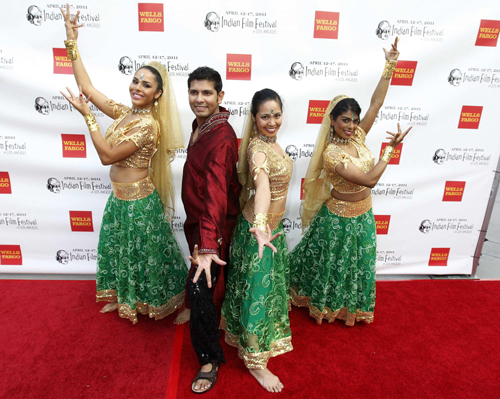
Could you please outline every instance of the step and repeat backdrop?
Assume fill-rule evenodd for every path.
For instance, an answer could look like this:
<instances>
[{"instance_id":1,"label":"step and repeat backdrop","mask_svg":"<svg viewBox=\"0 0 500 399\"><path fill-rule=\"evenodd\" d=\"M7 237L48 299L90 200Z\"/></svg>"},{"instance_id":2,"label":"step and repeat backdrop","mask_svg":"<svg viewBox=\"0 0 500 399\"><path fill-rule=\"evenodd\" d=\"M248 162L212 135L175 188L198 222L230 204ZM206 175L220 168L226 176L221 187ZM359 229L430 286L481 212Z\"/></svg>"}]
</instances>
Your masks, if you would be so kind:
<instances>
[{"instance_id":1,"label":"step and repeat backdrop","mask_svg":"<svg viewBox=\"0 0 500 399\"><path fill-rule=\"evenodd\" d=\"M154 59L167 65L175 87L185 144L190 136L193 117L188 104L187 75L198 66L209 65L220 72L224 81L224 105L231 113L230 121L239 137L252 93L268 86L281 94L284 101L284 121L277 140L295 162L284 222L290 249L301 239L300 205L302 184L326 105L335 95L346 94L356 98L365 112L385 64L384 51L399 37L400 58L385 101L366 142L377 157L387 143L385 132L413 126L413 130L399 148L378 185L372 191L378 238L377 271L386 274L469 274L500 151L497 120L500 108L500 10L496 0L470 1L298 1L222 1L156 2L79 0L70 5L73 14L80 10L79 50L95 87L113 100L130 104L128 89L134 71ZM66 87L77 90L64 46L65 31L59 7L66 4L29 0L0 5L0 273L95 273L97 244L103 209L111 191L109 168L101 165L83 120L58 92ZM177 213L171 225L187 259L188 254L183 231L185 213L180 198L182 169L187 151L179 150L173 165ZM103 133L112 121L94 108Z\"/></svg>"}]
</instances>

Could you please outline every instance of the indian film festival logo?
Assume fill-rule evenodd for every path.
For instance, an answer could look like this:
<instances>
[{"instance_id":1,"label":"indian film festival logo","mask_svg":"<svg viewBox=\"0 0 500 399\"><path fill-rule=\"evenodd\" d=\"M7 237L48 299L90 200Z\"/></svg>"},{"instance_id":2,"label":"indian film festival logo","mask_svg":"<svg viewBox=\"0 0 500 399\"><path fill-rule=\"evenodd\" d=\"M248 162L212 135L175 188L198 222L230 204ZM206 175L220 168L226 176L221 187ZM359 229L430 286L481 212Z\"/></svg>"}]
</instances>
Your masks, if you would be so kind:
<instances>
[{"instance_id":1,"label":"indian film festival logo","mask_svg":"<svg viewBox=\"0 0 500 399\"><path fill-rule=\"evenodd\" d=\"M415 188L407 183L387 182L379 182L372 190L372 197L385 197L390 198L394 200L413 200L415 193Z\"/></svg>"},{"instance_id":2,"label":"indian film festival logo","mask_svg":"<svg viewBox=\"0 0 500 399\"><path fill-rule=\"evenodd\" d=\"M339 12L335 12L315 11L314 27L314 31L313 38L334 39L338 39L339 29Z\"/></svg>"},{"instance_id":3,"label":"indian film festival logo","mask_svg":"<svg viewBox=\"0 0 500 399\"><path fill-rule=\"evenodd\" d=\"M57 262L63 265L66 265L71 262L78 261L93 262L97 261L97 249L81 248L76 248L68 252L62 248L56 252L55 259Z\"/></svg>"},{"instance_id":4,"label":"indian film festival logo","mask_svg":"<svg viewBox=\"0 0 500 399\"><path fill-rule=\"evenodd\" d=\"M167 69L171 77L176 76L187 77L191 71L188 62L185 62L176 55L148 55L140 54L134 57L131 57L127 55L122 56L118 61L118 65L117 67L118 71L127 76L131 76L138 70L152 61L157 61L164 65Z\"/></svg>"},{"instance_id":5,"label":"indian film festival logo","mask_svg":"<svg viewBox=\"0 0 500 399\"><path fill-rule=\"evenodd\" d=\"M184 223L181 217L176 215L175 214L171 222L170 223L171 228L173 232L184 232Z\"/></svg>"},{"instance_id":6,"label":"indian film festival logo","mask_svg":"<svg viewBox=\"0 0 500 399\"><path fill-rule=\"evenodd\" d=\"M215 11L209 11L205 16L203 24L208 31L215 33L226 30L235 30L257 34L277 34L278 23L277 19L270 17L267 12L226 11L225 13L219 13Z\"/></svg>"},{"instance_id":7,"label":"indian film festival logo","mask_svg":"<svg viewBox=\"0 0 500 399\"><path fill-rule=\"evenodd\" d=\"M22 265L22 254L20 245L0 245L0 265L6 265L4 266L13 265Z\"/></svg>"},{"instance_id":8,"label":"indian film festival logo","mask_svg":"<svg viewBox=\"0 0 500 399\"><path fill-rule=\"evenodd\" d=\"M438 26L434 21L424 20L407 20L401 19L393 23L386 20L380 21L375 31L377 37L382 40L387 40L394 37L406 38L407 37L418 39L424 41L443 42L445 33L443 28Z\"/></svg>"},{"instance_id":9,"label":"indian film festival logo","mask_svg":"<svg viewBox=\"0 0 500 399\"><path fill-rule=\"evenodd\" d=\"M314 148L314 144L303 144L302 146L298 147L294 144L289 144L291 145L286 146L285 150L286 154L290 157L293 162L295 162L299 159L306 158L311 158Z\"/></svg>"},{"instance_id":10,"label":"indian film festival logo","mask_svg":"<svg viewBox=\"0 0 500 399\"><path fill-rule=\"evenodd\" d=\"M138 17L139 31L145 31L164 32L164 20L163 3L138 3Z\"/></svg>"},{"instance_id":11,"label":"indian film festival logo","mask_svg":"<svg viewBox=\"0 0 500 399\"><path fill-rule=\"evenodd\" d=\"M376 124L380 122L399 122L408 126L425 126L428 124L430 117L430 113L425 111L419 106L404 106L384 105L378 112L374 122Z\"/></svg>"},{"instance_id":12,"label":"indian film festival logo","mask_svg":"<svg viewBox=\"0 0 500 399\"><path fill-rule=\"evenodd\" d=\"M226 67L226 80L251 80L252 64L252 54L227 54Z\"/></svg>"},{"instance_id":13,"label":"indian film festival logo","mask_svg":"<svg viewBox=\"0 0 500 399\"><path fill-rule=\"evenodd\" d=\"M5 155L27 155L27 142L19 139L15 136L10 134L4 136L0 134L0 151Z\"/></svg>"},{"instance_id":14,"label":"indian film festival logo","mask_svg":"<svg viewBox=\"0 0 500 399\"><path fill-rule=\"evenodd\" d=\"M39 96L35 98L33 106L36 112L37 112L41 115L47 116L52 112L72 112L76 109L61 95L52 95L54 96L47 97ZM97 117L104 117L104 113L98 109L95 105L89 102L88 104L91 111Z\"/></svg>"},{"instance_id":15,"label":"indian film festival logo","mask_svg":"<svg viewBox=\"0 0 500 399\"><path fill-rule=\"evenodd\" d=\"M24 212L2 212L0 219L0 226L11 229L32 230L38 230L38 220Z\"/></svg>"},{"instance_id":16,"label":"indian film festival logo","mask_svg":"<svg viewBox=\"0 0 500 399\"><path fill-rule=\"evenodd\" d=\"M5 70L13 70L14 68L14 56L12 55L6 54L3 49L0 49L0 69Z\"/></svg>"},{"instance_id":17,"label":"indian film festival logo","mask_svg":"<svg viewBox=\"0 0 500 399\"><path fill-rule=\"evenodd\" d=\"M433 220L427 219L422 220L418 228L419 231L423 234L428 234L432 232L452 232L456 234L472 234L474 227L474 223L469 222L467 218L437 218Z\"/></svg>"},{"instance_id":18,"label":"indian film festival logo","mask_svg":"<svg viewBox=\"0 0 500 399\"><path fill-rule=\"evenodd\" d=\"M46 4L45 6L31 5L27 8L26 19L31 25L40 26L46 22L50 23L54 22L59 24L65 19L59 10L60 4ZM93 6L85 4L70 4L70 14L72 18L80 11L78 18L78 25L82 24L86 28L100 28L100 14L96 6ZM66 5L65 4L61 6L65 9Z\"/></svg>"},{"instance_id":19,"label":"indian film festival logo","mask_svg":"<svg viewBox=\"0 0 500 399\"><path fill-rule=\"evenodd\" d=\"M63 191L79 193L102 194L108 195L111 193L112 189L111 183L103 183L99 177L66 176L60 180L55 177L49 177L46 182L46 187L48 191L54 194L59 194Z\"/></svg>"},{"instance_id":20,"label":"indian film festival logo","mask_svg":"<svg viewBox=\"0 0 500 399\"><path fill-rule=\"evenodd\" d=\"M498 38L500 30L500 20L481 20L479 29L476 40L475 46L482 46L495 47L497 46Z\"/></svg>"},{"instance_id":21,"label":"indian film festival logo","mask_svg":"<svg viewBox=\"0 0 500 399\"><path fill-rule=\"evenodd\" d=\"M293 231L297 230L301 231L301 218L297 216L296 220L292 220L288 218L284 217L286 218L282 218L282 223L285 234L289 234L293 229Z\"/></svg>"},{"instance_id":22,"label":"indian film festival logo","mask_svg":"<svg viewBox=\"0 0 500 399\"><path fill-rule=\"evenodd\" d=\"M384 266L398 266L402 265L403 255L393 250L377 250L377 266L381 265Z\"/></svg>"},{"instance_id":23,"label":"indian film festival logo","mask_svg":"<svg viewBox=\"0 0 500 399\"><path fill-rule=\"evenodd\" d=\"M348 62L340 61L328 61L312 60L308 62L298 61L293 62L288 70L288 74L293 80L300 81L306 78L326 78L338 82L350 82L354 83L358 81L359 74L359 70Z\"/></svg>"},{"instance_id":24,"label":"indian film festival logo","mask_svg":"<svg viewBox=\"0 0 500 399\"><path fill-rule=\"evenodd\" d=\"M452 69L449 74L447 79L449 84L452 86L457 87L463 84L470 84L481 85L481 87L496 88L500 88L500 68L471 68L473 67L465 69L464 72L457 68Z\"/></svg>"},{"instance_id":25,"label":"indian film festival logo","mask_svg":"<svg viewBox=\"0 0 500 399\"><path fill-rule=\"evenodd\" d=\"M475 166L489 166L492 158L492 154L486 152L485 148L480 148L454 147L447 151L442 148L437 149L432 156L432 160L435 164L440 165L447 163L453 164L454 165L463 164Z\"/></svg>"},{"instance_id":26,"label":"indian film festival logo","mask_svg":"<svg viewBox=\"0 0 500 399\"><path fill-rule=\"evenodd\" d=\"M225 108L227 109L231 116L236 116L234 117L242 118L246 117L249 113L249 106L250 102L249 101L245 101L229 100L224 99L221 105Z\"/></svg>"}]
</instances>

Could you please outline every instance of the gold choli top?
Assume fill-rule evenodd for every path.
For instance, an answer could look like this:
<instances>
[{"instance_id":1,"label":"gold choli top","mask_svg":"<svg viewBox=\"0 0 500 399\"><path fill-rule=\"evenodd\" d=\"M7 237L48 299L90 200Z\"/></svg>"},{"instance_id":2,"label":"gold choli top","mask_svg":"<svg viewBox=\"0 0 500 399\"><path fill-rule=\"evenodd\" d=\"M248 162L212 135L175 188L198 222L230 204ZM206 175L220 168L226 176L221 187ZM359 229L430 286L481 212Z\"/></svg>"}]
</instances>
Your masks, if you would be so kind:
<instances>
[{"instance_id":1,"label":"gold choli top","mask_svg":"<svg viewBox=\"0 0 500 399\"><path fill-rule=\"evenodd\" d=\"M131 110L130 108L109 100L108 103L114 107L114 116L115 120L108 129L105 136L106 143L111 146L115 146L127 141L132 140L138 148L132 155L114 164L121 167L129 168L144 169L149 167L150 161L156 150L156 146L159 131L157 123L150 115L140 117L117 129L116 128L125 117ZM135 128L138 128L139 130L129 135L125 134Z\"/></svg>"},{"instance_id":2,"label":"gold choli top","mask_svg":"<svg viewBox=\"0 0 500 399\"><path fill-rule=\"evenodd\" d=\"M268 174L269 178L271 198L271 201L276 201L286 198L290 180L292 175L293 167L293 162L285 152L283 157L279 155L266 143L255 136L251 140L248 146L247 153L250 171L254 180L255 180L262 169ZM256 164L254 158L257 152L263 152L267 158L261 166Z\"/></svg>"},{"instance_id":3,"label":"gold choli top","mask_svg":"<svg viewBox=\"0 0 500 399\"><path fill-rule=\"evenodd\" d=\"M341 162L347 169L347 163L350 162L363 172L366 173L372 170L375 164L375 158L365 144L366 134L359 126L351 138L351 143L357 150L359 158L352 156L333 143L329 144L323 153L323 161L326 177L332 184L335 191L345 194L357 193L362 191L368 187L356 184L346 180L335 171L336 166Z\"/></svg>"}]
</instances>

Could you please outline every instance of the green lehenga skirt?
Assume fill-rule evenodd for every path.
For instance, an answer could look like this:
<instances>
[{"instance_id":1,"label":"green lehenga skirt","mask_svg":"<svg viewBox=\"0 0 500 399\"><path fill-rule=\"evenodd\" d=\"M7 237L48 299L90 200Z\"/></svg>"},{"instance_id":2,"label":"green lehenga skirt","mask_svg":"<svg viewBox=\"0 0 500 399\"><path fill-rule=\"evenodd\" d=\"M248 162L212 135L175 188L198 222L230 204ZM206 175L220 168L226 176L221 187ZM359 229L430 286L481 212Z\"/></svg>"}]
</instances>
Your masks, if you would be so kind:
<instances>
[{"instance_id":1,"label":"green lehenga skirt","mask_svg":"<svg viewBox=\"0 0 500 399\"><path fill-rule=\"evenodd\" d=\"M221 328L225 330L225 339L228 344L237 348L239 357L243 359L247 368L254 369L262 369L266 367L269 359L292 350L290 325L288 316L289 280L288 248L281 221L273 233L283 233L272 242L278 251L275 255L270 248L264 247L263 259L259 259L257 242L249 230L252 226L244 217L240 215L235 232L231 250L229 274L224 303L222 309Z\"/></svg>"},{"instance_id":2,"label":"green lehenga skirt","mask_svg":"<svg viewBox=\"0 0 500 399\"><path fill-rule=\"evenodd\" d=\"M300 242L290 254L291 284L291 296L293 305L308 307L310 314L320 325L324 318L329 322L339 319L345 320L347 325L353 326L356 321L372 322L374 317L375 297L376 229L371 203L371 196L364 200L356 203L350 203L333 199L326 201L314 219L310 227Z\"/></svg>"},{"instance_id":3,"label":"green lehenga skirt","mask_svg":"<svg viewBox=\"0 0 500 399\"><path fill-rule=\"evenodd\" d=\"M188 272L180 249L163 211L163 206L159 195L148 179L152 192L144 198L133 200L120 199L115 196L116 190L110 195L104 211L98 246L97 271L97 301L118 302L119 317L127 318L135 324L138 320L137 312L159 320L171 314L183 304L185 295L185 285Z\"/></svg>"}]
</instances>

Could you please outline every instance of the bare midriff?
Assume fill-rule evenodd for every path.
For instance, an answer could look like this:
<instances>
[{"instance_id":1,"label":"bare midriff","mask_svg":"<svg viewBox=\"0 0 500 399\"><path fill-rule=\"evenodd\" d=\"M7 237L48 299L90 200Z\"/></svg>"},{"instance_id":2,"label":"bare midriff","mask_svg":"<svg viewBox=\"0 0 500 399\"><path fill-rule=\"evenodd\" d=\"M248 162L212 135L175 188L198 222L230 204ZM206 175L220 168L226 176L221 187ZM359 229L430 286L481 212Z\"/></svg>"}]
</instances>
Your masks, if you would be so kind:
<instances>
[{"instance_id":1,"label":"bare midriff","mask_svg":"<svg viewBox=\"0 0 500 399\"><path fill-rule=\"evenodd\" d=\"M343 201L352 202L357 202L365 199L370 196L371 192L370 188L366 187L365 189L359 192L353 193L342 193L338 192L334 189L331 190L331 195L332 197Z\"/></svg>"},{"instance_id":2,"label":"bare midriff","mask_svg":"<svg viewBox=\"0 0 500 399\"><path fill-rule=\"evenodd\" d=\"M127 168L115 165L112 165L110 169L110 177L111 181L119 183L130 183L138 181L147 177L148 175L148 168L139 169L137 168Z\"/></svg>"}]
</instances>

